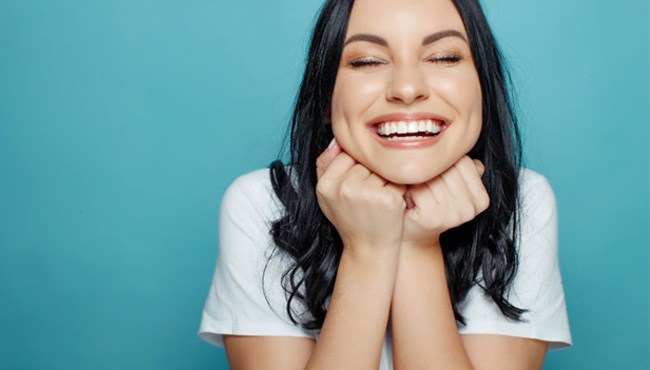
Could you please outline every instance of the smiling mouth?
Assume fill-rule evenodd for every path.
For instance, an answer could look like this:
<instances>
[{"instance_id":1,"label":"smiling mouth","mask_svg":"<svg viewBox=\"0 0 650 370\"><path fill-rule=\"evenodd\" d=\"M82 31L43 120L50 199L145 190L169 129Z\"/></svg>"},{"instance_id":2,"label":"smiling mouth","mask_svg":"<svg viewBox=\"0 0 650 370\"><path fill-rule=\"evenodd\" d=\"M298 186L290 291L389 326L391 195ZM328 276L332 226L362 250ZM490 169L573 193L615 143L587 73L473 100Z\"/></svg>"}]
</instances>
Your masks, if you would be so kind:
<instances>
[{"instance_id":1,"label":"smiling mouth","mask_svg":"<svg viewBox=\"0 0 650 370\"><path fill-rule=\"evenodd\" d=\"M426 120L396 121L389 121L376 124L375 127L377 134L381 137L390 141L397 141L420 140L435 137L441 132L446 125L444 122L435 120L428 119Z\"/></svg>"}]
</instances>

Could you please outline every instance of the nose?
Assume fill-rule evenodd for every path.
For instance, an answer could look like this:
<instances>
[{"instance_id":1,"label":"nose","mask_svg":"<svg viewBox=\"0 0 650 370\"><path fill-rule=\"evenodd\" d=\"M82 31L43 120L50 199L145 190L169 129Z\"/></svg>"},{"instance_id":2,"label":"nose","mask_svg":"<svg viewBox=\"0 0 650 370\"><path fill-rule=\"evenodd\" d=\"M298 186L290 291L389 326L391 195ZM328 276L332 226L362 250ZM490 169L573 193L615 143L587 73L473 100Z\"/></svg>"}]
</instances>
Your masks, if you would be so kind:
<instances>
[{"instance_id":1,"label":"nose","mask_svg":"<svg viewBox=\"0 0 650 370\"><path fill-rule=\"evenodd\" d=\"M429 95L429 89L422 71L418 66L395 66L393 69L390 82L388 85L387 100L392 102L404 104L411 104L418 101L426 99Z\"/></svg>"}]
</instances>

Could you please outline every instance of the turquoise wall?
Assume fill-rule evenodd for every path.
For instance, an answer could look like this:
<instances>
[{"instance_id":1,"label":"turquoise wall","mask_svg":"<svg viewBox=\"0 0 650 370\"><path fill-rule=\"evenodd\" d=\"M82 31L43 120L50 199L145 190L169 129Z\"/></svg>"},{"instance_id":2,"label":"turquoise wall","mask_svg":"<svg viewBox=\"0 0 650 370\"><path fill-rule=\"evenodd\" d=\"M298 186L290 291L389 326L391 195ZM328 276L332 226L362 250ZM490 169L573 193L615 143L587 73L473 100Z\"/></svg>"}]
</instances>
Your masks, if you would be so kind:
<instances>
[{"instance_id":1,"label":"turquoise wall","mask_svg":"<svg viewBox=\"0 0 650 370\"><path fill-rule=\"evenodd\" d=\"M227 369L224 352L202 342L195 336L216 257L218 208L223 190L237 175L267 165L278 153L300 75L309 28L320 0L227 1L118 0L104 1L0 0L0 369ZM486 0L488 14L512 66L519 92L528 166L546 175L556 190L560 213L561 264L575 344L572 349L550 353L545 369L649 369L649 306L650 72L650 7L647 0L607 1L583 0Z\"/></svg>"}]
</instances>

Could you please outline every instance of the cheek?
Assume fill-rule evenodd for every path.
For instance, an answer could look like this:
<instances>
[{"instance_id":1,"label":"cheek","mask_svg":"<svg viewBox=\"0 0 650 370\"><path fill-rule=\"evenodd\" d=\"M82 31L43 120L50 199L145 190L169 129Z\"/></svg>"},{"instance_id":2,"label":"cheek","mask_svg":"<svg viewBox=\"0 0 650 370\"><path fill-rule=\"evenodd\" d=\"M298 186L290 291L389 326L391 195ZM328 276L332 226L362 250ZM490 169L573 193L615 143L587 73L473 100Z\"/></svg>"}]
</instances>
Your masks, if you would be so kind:
<instances>
[{"instance_id":1,"label":"cheek","mask_svg":"<svg viewBox=\"0 0 650 370\"><path fill-rule=\"evenodd\" d=\"M349 98L347 92L348 90L344 81L337 79L333 92L332 98L331 111L331 121L333 130L337 130L341 124L344 124L345 120L346 112L349 108Z\"/></svg>"},{"instance_id":2,"label":"cheek","mask_svg":"<svg viewBox=\"0 0 650 370\"><path fill-rule=\"evenodd\" d=\"M332 96L331 113L331 118L332 130L340 146L348 153L353 154L357 152L357 142L363 139L365 132L365 122L370 118L367 113L369 108L378 101L382 90L380 82L372 76L350 76L343 73L338 76Z\"/></svg>"},{"instance_id":3,"label":"cheek","mask_svg":"<svg viewBox=\"0 0 650 370\"><path fill-rule=\"evenodd\" d=\"M350 130L349 119L350 102L351 100L346 92L349 91L342 85L337 82L332 96L331 113L331 127L333 134L341 148L348 153L352 154L354 151L353 142Z\"/></svg>"},{"instance_id":4,"label":"cheek","mask_svg":"<svg viewBox=\"0 0 650 370\"><path fill-rule=\"evenodd\" d=\"M432 84L435 88L438 94L458 111L474 114L477 110L480 112L482 108L482 102L481 87L477 76L472 73L456 73L444 76L438 76Z\"/></svg>"},{"instance_id":5,"label":"cheek","mask_svg":"<svg viewBox=\"0 0 650 370\"><path fill-rule=\"evenodd\" d=\"M483 106L482 97L481 86L477 75L471 75L460 81L462 88L458 98L463 101L466 108L473 119L477 119L480 126L482 119L482 104Z\"/></svg>"},{"instance_id":6,"label":"cheek","mask_svg":"<svg viewBox=\"0 0 650 370\"><path fill-rule=\"evenodd\" d=\"M349 104L350 100L346 93L346 88L337 82L332 96L331 113L331 120L332 130L339 141L341 140L337 137L345 131L347 131L347 111L350 109Z\"/></svg>"},{"instance_id":7,"label":"cheek","mask_svg":"<svg viewBox=\"0 0 650 370\"><path fill-rule=\"evenodd\" d=\"M342 71L337 78L333 93L332 104L333 116L335 110L338 115L344 117L349 120L356 120L360 119L368 108L381 97L384 89L384 85L381 77L373 74L364 75L360 74L354 75L350 75Z\"/></svg>"}]
</instances>

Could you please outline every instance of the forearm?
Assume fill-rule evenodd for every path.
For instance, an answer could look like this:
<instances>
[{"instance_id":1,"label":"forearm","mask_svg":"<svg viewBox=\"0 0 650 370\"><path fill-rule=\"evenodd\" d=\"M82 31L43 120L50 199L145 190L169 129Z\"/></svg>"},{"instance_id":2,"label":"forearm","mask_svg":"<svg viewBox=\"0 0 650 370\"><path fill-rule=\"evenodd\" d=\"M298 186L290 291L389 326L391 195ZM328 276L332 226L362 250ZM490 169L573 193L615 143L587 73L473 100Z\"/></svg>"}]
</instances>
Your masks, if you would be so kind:
<instances>
[{"instance_id":1,"label":"forearm","mask_svg":"<svg viewBox=\"0 0 650 370\"><path fill-rule=\"evenodd\" d=\"M397 271L397 257L398 249L391 250L377 250L373 256L362 256L344 252L341 258L334 288L323 327L307 367L309 369L377 369L388 320L395 278Z\"/></svg>"},{"instance_id":2,"label":"forearm","mask_svg":"<svg viewBox=\"0 0 650 370\"><path fill-rule=\"evenodd\" d=\"M392 322L394 359L395 369L473 369L463 346L457 329L446 280L443 256L439 246L424 247L403 246L400 255L393 297L391 318Z\"/></svg>"}]
</instances>

